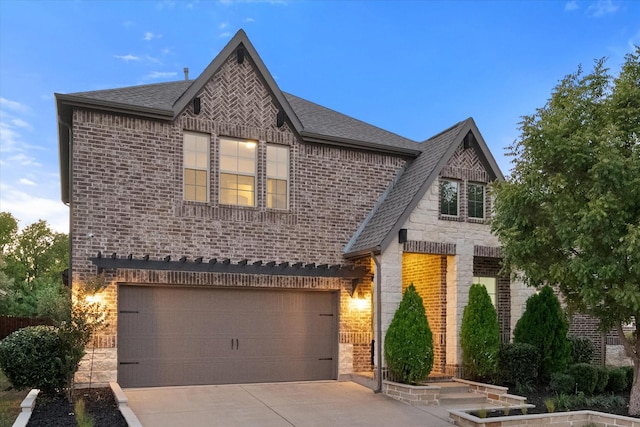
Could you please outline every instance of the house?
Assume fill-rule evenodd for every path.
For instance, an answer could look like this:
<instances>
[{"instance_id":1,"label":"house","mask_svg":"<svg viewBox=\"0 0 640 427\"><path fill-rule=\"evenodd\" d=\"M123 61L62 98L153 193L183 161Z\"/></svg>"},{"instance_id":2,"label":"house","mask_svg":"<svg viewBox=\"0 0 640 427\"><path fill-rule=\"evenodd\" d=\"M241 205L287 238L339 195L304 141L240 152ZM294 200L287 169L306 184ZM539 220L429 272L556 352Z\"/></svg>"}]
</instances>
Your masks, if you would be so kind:
<instances>
[{"instance_id":1,"label":"house","mask_svg":"<svg viewBox=\"0 0 640 427\"><path fill-rule=\"evenodd\" d=\"M413 282L424 300L435 343L435 372L459 374L461 356L458 333L471 282L485 283L497 308L502 336L508 339L530 291L499 274L500 246L487 223L492 201L486 185L504 178L471 117L422 142L413 141L281 91L244 32L240 30L197 79L56 96L59 130L62 200L70 206L71 275L74 286L100 273L108 283L100 295L108 310L109 327L98 336L78 375L77 382L105 383L116 380L124 387L336 379L348 379L361 372L384 376L383 339L406 286Z\"/></svg>"}]
</instances>

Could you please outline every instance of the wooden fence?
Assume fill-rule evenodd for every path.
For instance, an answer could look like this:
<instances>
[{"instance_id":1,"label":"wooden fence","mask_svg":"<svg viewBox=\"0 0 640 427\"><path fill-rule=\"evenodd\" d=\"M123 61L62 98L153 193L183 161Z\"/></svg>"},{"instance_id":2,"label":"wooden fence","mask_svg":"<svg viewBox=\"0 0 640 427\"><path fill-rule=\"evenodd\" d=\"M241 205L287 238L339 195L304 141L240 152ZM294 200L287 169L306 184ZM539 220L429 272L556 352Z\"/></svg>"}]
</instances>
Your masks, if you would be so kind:
<instances>
[{"instance_id":1,"label":"wooden fence","mask_svg":"<svg viewBox=\"0 0 640 427\"><path fill-rule=\"evenodd\" d=\"M42 325L50 325L52 324L51 320L46 318L24 317L4 316L0 316L0 339L2 339L9 335L13 332L17 330L27 326Z\"/></svg>"}]
</instances>

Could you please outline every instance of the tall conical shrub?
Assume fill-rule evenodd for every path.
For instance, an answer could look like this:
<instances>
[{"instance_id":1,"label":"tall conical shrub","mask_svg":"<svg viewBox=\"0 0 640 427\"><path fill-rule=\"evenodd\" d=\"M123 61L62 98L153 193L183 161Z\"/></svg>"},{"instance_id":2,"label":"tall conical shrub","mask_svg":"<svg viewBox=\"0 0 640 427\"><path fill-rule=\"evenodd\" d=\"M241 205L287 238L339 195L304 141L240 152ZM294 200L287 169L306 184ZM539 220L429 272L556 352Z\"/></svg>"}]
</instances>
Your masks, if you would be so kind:
<instances>
[{"instance_id":1,"label":"tall conical shrub","mask_svg":"<svg viewBox=\"0 0 640 427\"><path fill-rule=\"evenodd\" d=\"M460 340L462 352L462 359L465 375L472 379L486 379L494 375L497 371L499 347L499 327L497 314L485 287L480 284L473 284L469 291L469 301L463 312Z\"/></svg>"},{"instance_id":2,"label":"tall conical shrub","mask_svg":"<svg viewBox=\"0 0 640 427\"><path fill-rule=\"evenodd\" d=\"M426 379L433 366L434 357L432 333L429 326L422 300L412 283L405 291L401 302L392 320L385 337L384 352L385 359L391 379L404 383L411 384Z\"/></svg>"},{"instance_id":3,"label":"tall conical shrub","mask_svg":"<svg viewBox=\"0 0 640 427\"><path fill-rule=\"evenodd\" d=\"M532 344L538 348L541 356L540 367L538 378L543 382L548 381L552 372L562 372L571 361L571 348L567 337L568 323L558 299L549 286L545 286L539 293L531 296L526 303L526 309L523 315L517 323L514 332L514 342L522 342Z\"/></svg>"}]
</instances>

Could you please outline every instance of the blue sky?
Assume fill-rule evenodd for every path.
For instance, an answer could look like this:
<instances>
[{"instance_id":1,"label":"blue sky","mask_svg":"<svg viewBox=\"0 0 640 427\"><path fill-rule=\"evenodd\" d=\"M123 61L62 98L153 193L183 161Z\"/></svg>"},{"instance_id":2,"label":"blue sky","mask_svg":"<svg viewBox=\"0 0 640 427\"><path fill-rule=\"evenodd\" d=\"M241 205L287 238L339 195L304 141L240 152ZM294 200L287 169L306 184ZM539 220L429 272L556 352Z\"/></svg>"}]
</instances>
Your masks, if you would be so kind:
<instances>
[{"instance_id":1,"label":"blue sky","mask_svg":"<svg viewBox=\"0 0 640 427\"><path fill-rule=\"evenodd\" d=\"M183 79L183 67L189 67L191 79L197 77L240 27L244 29L281 89L419 142L470 116L474 118L505 175L511 169L504 149L518 137L519 118L544 105L557 81L582 65L588 71L596 58L608 57L608 65L615 73L634 44L640 44L640 2L631 0L557 1L299 1L293 0L143 1L27 1L1 0L0 5L0 209L16 215L22 227L43 218L56 230L68 232L68 208L60 202L56 116L53 94L95 90Z\"/></svg>"}]
</instances>

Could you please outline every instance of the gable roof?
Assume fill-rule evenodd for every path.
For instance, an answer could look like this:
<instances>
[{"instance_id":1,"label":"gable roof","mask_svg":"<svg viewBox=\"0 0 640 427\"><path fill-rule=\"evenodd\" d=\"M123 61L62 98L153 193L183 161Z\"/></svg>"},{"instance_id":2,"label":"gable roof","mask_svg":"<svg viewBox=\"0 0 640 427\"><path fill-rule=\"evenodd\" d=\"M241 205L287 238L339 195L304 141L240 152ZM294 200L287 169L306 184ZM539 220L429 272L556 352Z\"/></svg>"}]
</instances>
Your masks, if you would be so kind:
<instances>
[{"instance_id":1,"label":"gable roof","mask_svg":"<svg viewBox=\"0 0 640 427\"><path fill-rule=\"evenodd\" d=\"M420 154L419 143L392 133L292 95L283 93L278 86L243 30L239 30L236 34L207 67L196 79L103 90L63 94L55 93L57 107L62 199L64 203L69 203L69 148L73 107L96 109L163 120L173 120L180 114L220 68L231 54L238 49L243 48L253 61L261 78L279 106L284 112L294 131L305 141L386 152L414 157Z\"/></svg>"},{"instance_id":2,"label":"gable roof","mask_svg":"<svg viewBox=\"0 0 640 427\"><path fill-rule=\"evenodd\" d=\"M407 165L405 169L381 197L374 208L363 222L344 250L345 257L354 257L372 252L383 252L393 240L397 238L398 232L424 195L438 177L441 170L448 162L470 131L476 139L476 145L478 154L485 166L492 179L505 179L472 118L464 120L423 142L421 154Z\"/></svg>"}]
</instances>

